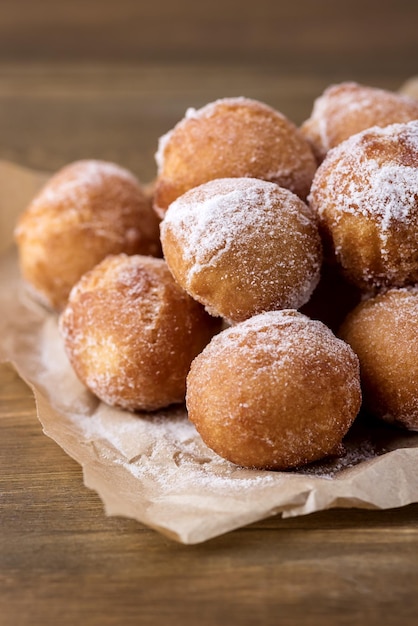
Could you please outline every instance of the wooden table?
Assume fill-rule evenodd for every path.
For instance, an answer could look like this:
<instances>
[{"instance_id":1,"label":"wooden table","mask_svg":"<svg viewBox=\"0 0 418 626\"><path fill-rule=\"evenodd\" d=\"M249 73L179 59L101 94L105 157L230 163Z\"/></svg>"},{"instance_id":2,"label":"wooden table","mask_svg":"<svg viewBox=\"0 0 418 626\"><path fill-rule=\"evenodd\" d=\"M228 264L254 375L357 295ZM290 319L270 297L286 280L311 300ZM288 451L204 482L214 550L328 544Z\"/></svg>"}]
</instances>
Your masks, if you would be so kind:
<instances>
[{"instance_id":1,"label":"wooden table","mask_svg":"<svg viewBox=\"0 0 418 626\"><path fill-rule=\"evenodd\" d=\"M99 498L84 487L80 468L53 442L42 434L31 392L8 365L0 366L0 626L30 626L56 624L116 625L123 624L281 625L418 624L418 505L387 511L335 510L289 520L275 518L260 522L197 546L181 546L128 519L106 518ZM237 49L228 51L228 36L220 30L221 54L215 54L203 32L201 48L185 26L176 57L168 59L177 42L170 28L170 15L164 23L166 37L158 50L138 63L137 51L153 49L151 39L138 43L128 27L126 48L122 34L110 43L110 58L98 59L96 52L110 26L109 3L96 15L99 26L90 55L84 29L80 31L81 60L65 37L64 27L54 39L33 13L33 3L19 2L25 9L17 22L15 3L0 26L0 157L41 169L55 169L71 160L84 157L97 157L116 161L134 170L143 181L151 180L156 172L153 159L157 138L181 118L186 109L226 95L246 95L264 100L299 122L309 115L313 99L331 82L349 78L395 90L413 71L418 55L412 39L416 32L417 14L404 1L405 36L380 16L384 34L371 30L372 45L361 39L362 53L370 52L364 64L356 46L349 61L349 33L357 32L353 21L339 34L329 29L339 21L333 9L325 31L334 47L319 46L320 34L312 58L306 43L297 49L291 37L276 43L268 18L256 12L257 28L265 28L266 39L254 32L247 49L237 34ZM365 14L369 19L382 3L353 3L357 9L366 4ZM45 36L60 61L46 60ZM72 27L77 26L78 4L71 4ZM32 48L23 38L35 23ZM309 22L302 19L302 36L309 36ZM56 4L47 2L57 26ZM200 58L186 54L195 47L200 50ZM192 10L191 21L196 27L198 15ZM288 21L297 17L288 6ZM279 55L294 52L287 62ZM185 9L193 5L184 0L179 4ZM155 19L152 8L144 19ZM226 24L232 26L230 8ZM95 21L89 11L86 20Z\"/></svg>"},{"instance_id":2,"label":"wooden table","mask_svg":"<svg viewBox=\"0 0 418 626\"><path fill-rule=\"evenodd\" d=\"M0 624L7 626L63 624L109 625L202 624L262 625L293 624L362 624L375 625L416 624L418 604L418 505L387 511L335 510L289 520L269 519L196 546L179 545L131 520L105 517L100 499L82 485L81 469L57 445L42 434L30 391L9 366L0 368L1 495L0 576Z\"/></svg>"}]
</instances>

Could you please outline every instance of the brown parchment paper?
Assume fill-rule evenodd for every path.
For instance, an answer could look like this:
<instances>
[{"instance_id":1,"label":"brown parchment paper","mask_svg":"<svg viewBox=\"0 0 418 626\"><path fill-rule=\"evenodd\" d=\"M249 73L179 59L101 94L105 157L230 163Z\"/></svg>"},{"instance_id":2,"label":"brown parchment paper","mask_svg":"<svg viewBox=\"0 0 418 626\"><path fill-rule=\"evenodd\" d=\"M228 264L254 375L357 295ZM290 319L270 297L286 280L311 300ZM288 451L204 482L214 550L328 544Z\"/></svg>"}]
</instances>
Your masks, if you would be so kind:
<instances>
[{"instance_id":1,"label":"brown parchment paper","mask_svg":"<svg viewBox=\"0 0 418 626\"><path fill-rule=\"evenodd\" d=\"M187 417L184 407L151 414L133 414L108 407L91 395L76 378L69 365L57 329L57 318L32 300L19 276L16 252L12 243L12 231L17 217L46 176L0 161L0 248L3 252L0 263L0 360L11 362L34 391L39 419L45 432L82 466L85 484L99 494L108 515L120 515L133 518L183 543L197 543L271 515L295 516L334 507L392 508L418 501L418 433L408 433L375 423L355 425L347 439L344 456L290 472L266 472L239 468L223 460L205 446Z\"/></svg>"}]
</instances>

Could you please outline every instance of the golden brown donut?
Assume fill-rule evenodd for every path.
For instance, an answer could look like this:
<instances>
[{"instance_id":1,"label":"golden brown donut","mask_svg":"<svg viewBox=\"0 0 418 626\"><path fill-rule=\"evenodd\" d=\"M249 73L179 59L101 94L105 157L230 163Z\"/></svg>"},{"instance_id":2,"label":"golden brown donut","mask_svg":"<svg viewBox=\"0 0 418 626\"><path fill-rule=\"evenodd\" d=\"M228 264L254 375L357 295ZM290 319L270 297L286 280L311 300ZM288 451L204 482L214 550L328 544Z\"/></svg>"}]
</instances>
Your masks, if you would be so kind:
<instances>
[{"instance_id":1,"label":"golden brown donut","mask_svg":"<svg viewBox=\"0 0 418 626\"><path fill-rule=\"evenodd\" d=\"M164 261L153 257L119 255L108 257L81 278L71 292L68 304L60 318L60 329L69 359L79 379L98 397L107 404L131 410L153 410L184 401L186 377L192 360L204 347L219 327L218 321L212 318L175 283Z\"/></svg>"},{"instance_id":2,"label":"golden brown donut","mask_svg":"<svg viewBox=\"0 0 418 626\"><path fill-rule=\"evenodd\" d=\"M161 225L161 238L164 254L169 267L179 284L194 298L206 306L209 312L234 322L241 321L257 313L278 308L296 308L306 302L318 281L321 261L321 244L315 217L311 209L293 193L273 183L251 178L215 179L187 192L171 204Z\"/></svg>"},{"instance_id":3,"label":"golden brown donut","mask_svg":"<svg viewBox=\"0 0 418 626\"><path fill-rule=\"evenodd\" d=\"M58 310L63 309L72 287L84 273L92 268L107 255L120 253L160 255L159 232L158 220L138 180L128 171L112 163L90 160L76 162L65 167L52 177L21 216L16 229L16 239L18 246L22 274L34 292L46 305Z\"/></svg>"},{"instance_id":4,"label":"golden brown donut","mask_svg":"<svg viewBox=\"0 0 418 626\"><path fill-rule=\"evenodd\" d=\"M332 255L341 266L347 278L361 289L365 291L391 286L402 286L418 282L418 121L402 124L396 124L383 128L374 127L351 137L329 152L315 175L309 199L311 207L317 212L327 252Z\"/></svg>"},{"instance_id":5,"label":"golden brown donut","mask_svg":"<svg viewBox=\"0 0 418 626\"><path fill-rule=\"evenodd\" d=\"M184 119L177 124L174 129L161 138L156 156L158 172L154 201L154 207L161 218L172 201L188 190L212 179L232 177L252 177L274 182L292 191L305 200L316 168L315 159L308 143L302 136L294 124L281 114L263 103L245 98L227 98L213 102L198 110L189 109Z\"/></svg>"},{"instance_id":6,"label":"golden brown donut","mask_svg":"<svg viewBox=\"0 0 418 626\"><path fill-rule=\"evenodd\" d=\"M300 130L311 145L318 161L322 161L329 149L333 148L349 137L373 126L383 127L396 123L403 123L418 119L418 102L412 98L393 92L361 85L353 82L346 82L330 86L315 102L310 118L303 123Z\"/></svg>"},{"instance_id":7,"label":"golden brown donut","mask_svg":"<svg viewBox=\"0 0 418 626\"><path fill-rule=\"evenodd\" d=\"M341 329L340 334L352 347L359 357L365 406L374 415L388 422L418 431L418 287L412 288L393 289L361 303L348 316Z\"/></svg>"},{"instance_id":8,"label":"golden brown donut","mask_svg":"<svg viewBox=\"0 0 418 626\"><path fill-rule=\"evenodd\" d=\"M207 445L221 456L241 466L264 469L285 469L312 462L335 452L358 413L361 401L358 359L348 345L335 337L325 325L293 310L284 310L261 314L228 329L216 336L193 362L187 380L186 402L190 418Z\"/></svg>"}]
</instances>

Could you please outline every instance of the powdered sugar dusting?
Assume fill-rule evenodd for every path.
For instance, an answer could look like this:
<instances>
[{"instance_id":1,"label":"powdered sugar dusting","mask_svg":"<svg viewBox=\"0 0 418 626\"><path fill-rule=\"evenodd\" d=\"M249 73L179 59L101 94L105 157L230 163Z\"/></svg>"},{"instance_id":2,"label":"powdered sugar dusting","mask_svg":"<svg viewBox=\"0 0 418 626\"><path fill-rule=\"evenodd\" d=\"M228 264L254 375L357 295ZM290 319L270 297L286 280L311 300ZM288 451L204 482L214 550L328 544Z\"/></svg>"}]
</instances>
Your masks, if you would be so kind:
<instances>
[{"instance_id":1,"label":"powdered sugar dusting","mask_svg":"<svg viewBox=\"0 0 418 626\"><path fill-rule=\"evenodd\" d=\"M182 256L188 268L184 286L193 292L196 278L210 267L228 266L228 272L239 272L241 280L245 280L249 288L260 289L263 284L272 289L277 285L277 293L286 284L287 276L291 273L294 283L287 286L286 305L295 308L308 299L319 278L320 262L320 245L314 216L308 207L293 194L272 183L250 178L231 179L214 180L190 191L179 198L170 206L161 226L162 242L169 232L179 241ZM166 247L167 260L170 266L170 255ZM204 305L211 306L211 301L204 301Z\"/></svg>"},{"instance_id":2,"label":"powdered sugar dusting","mask_svg":"<svg viewBox=\"0 0 418 626\"><path fill-rule=\"evenodd\" d=\"M190 120L196 120L204 118L209 118L215 114L220 105L244 105L249 107L258 109L262 108L270 113L278 114L282 118L281 114L275 111L267 105L242 96L239 97L218 99L205 105L199 109L190 106L186 111L183 119L178 122L173 129L161 136L158 141L158 148L155 154L155 158L159 176L164 168L164 154L167 146L174 132L185 125Z\"/></svg>"},{"instance_id":3,"label":"powdered sugar dusting","mask_svg":"<svg viewBox=\"0 0 418 626\"><path fill-rule=\"evenodd\" d=\"M273 356L275 363L279 363L285 367L293 361L295 354L303 353L306 358L314 357L315 361L319 345L326 354L335 356L337 364L340 356L343 361L348 354L355 364L356 358L347 344L336 337L329 328L319 321L313 320L302 314L292 309L285 309L280 311L271 311L260 314L227 329L214 337L209 345L205 348L205 352L208 356L217 354L221 351L228 352L232 346L242 351L243 364L254 359L257 359L260 351ZM256 336L256 344L247 340L250 335ZM359 389L357 378L352 378L351 382Z\"/></svg>"},{"instance_id":4,"label":"powdered sugar dusting","mask_svg":"<svg viewBox=\"0 0 418 626\"><path fill-rule=\"evenodd\" d=\"M324 223L329 225L331 230L338 229L338 225L346 214L365 218L373 227L380 240L380 257L387 266L387 275L401 276L401 272L409 272L407 265L411 263L413 258L386 262L401 244L410 243L410 256L418 243L418 121L405 124L395 124L384 128L374 127L351 137L329 152L314 178L309 201ZM399 232L404 233L398 243L394 245L394 237L399 239ZM336 254L346 254L341 251L336 244ZM365 267L365 277L369 276ZM366 280L372 280L372 274Z\"/></svg>"},{"instance_id":5,"label":"powdered sugar dusting","mask_svg":"<svg viewBox=\"0 0 418 626\"><path fill-rule=\"evenodd\" d=\"M95 160L80 160L63 168L51 178L33 200L19 222L15 231L16 237L29 237L32 241L39 237L43 241L49 231L60 233L72 233L72 229L76 229L83 238L90 236L95 242L101 239L107 242L108 253L121 251L132 252L154 253L158 251L157 237L158 230L156 218L148 204L139 182L131 172L113 163Z\"/></svg>"},{"instance_id":6,"label":"powdered sugar dusting","mask_svg":"<svg viewBox=\"0 0 418 626\"><path fill-rule=\"evenodd\" d=\"M374 126L384 127L396 123L403 123L418 119L418 103L413 99L401 94L365 86L352 82L347 82L328 87L322 95L316 99L311 116L302 126L302 131L312 143L317 154L322 159L327 151L352 135Z\"/></svg>"},{"instance_id":7,"label":"powdered sugar dusting","mask_svg":"<svg viewBox=\"0 0 418 626\"><path fill-rule=\"evenodd\" d=\"M38 369L38 383L59 392L59 402L65 402L66 410L71 411L73 428L81 429L84 446L93 446L101 458L122 466L140 481L138 488L142 490L149 482L163 494L188 494L207 489L205 496L218 493L243 494L258 493L262 488L276 489L293 474L306 474L321 478L331 479L339 476L342 471L387 452L394 447L393 437L397 432L381 424L367 424L359 423L352 428L339 455L289 472L275 472L244 469L223 459L205 445L193 425L188 419L184 407L172 408L152 414L119 411L99 402L83 388L71 369L61 343L55 318L51 317L45 327L41 343L42 349L40 357L42 367ZM285 324L296 317L303 326L306 322L301 315L288 311L277 314L267 313L244 323L255 329L271 326L271 320ZM413 435L405 436L405 445L413 445Z\"/></svg>"},{"instance_id":8,"label":"powdered sugar dusting","mask_svg":"<svg viewBox=\"0 0 418 626\"><path fill-rule=\"evenodd\" d=\"M362 369L365 404L374 415L392 423L414 430L418 430L418 362L416 357L418 350L417 322L418 318L418 287L392 289L365 300L349 315L341 330L341 334L352 346L359 356Z\"/></svg>"},{"instance_id":9,"label":"powdered sugar dusting","mask_svg":"<svg viewBox=\"0 0 418 626\"><path fill-rule=\"evenodd\" d=\"M224 358L228 362L231 349L241 356L235 361L246 373L254 364L254 371L259 371L265 368L274 372L276 377L280 370L291 372L303 354L303 361L313 367L314 363L332 363L335 374L339 372L346 385L345 389L341 388L341 393L352 392L359 398L361 394L358 373L358 359L348 344L336 337L331 330L319 321L315 321L292 309L272 311L259 314L216 335L204 350L205 359L209 361L213 358L216 362ZM310 433L306 432L304 436L308 438ZM290 435L289 446L293 442ZM336 414L335 419L340 419Z\"/></svg>"},{"instance_id":10,"label":"powdered sugar dusting","mask_svg":"<svg viewBox=\"0 0 418 626\"><path fill-rule=\"evenodd\" d=\"M185 119L190 119L209 118L215 114L219 106L236 106L238 105L256 109L257 110L263 109L269 112L282 117L281 114L270 107L266 104L243 96L237 97L221 98L207 104L200 109L188 108L186 112Z\"/></svg>"},{"instance_id":11,"label":"powdered sugar dusting","mask_svg":"<svg viewBox=\"0 0 418 626\"><path fill-rule=\"evenodd\" d=\"M183 249L185 257L194 262L193 272L199 271L203 263L214 262L217 255L224 253L230 249L237 236L262 226L263 221L268 217L270 212L274 212L277 201L276 186L272 184L264 184L252 179L220 179L200 187L199 191L195 191L176 200L169 209L162 225L162 230L173 227L183 233ZM275 236L274 223L270 218L269 223L271 236ZM299 218L307 221L304 215ZM290 205L290 211L295 212Z\"/></svg>"},{"instance_id":12,"label":"powdered sugar dusting","mask_svg":"<svg viewBox=\"0 0 418 626\"><path fill-rule=\"evenodd\" d=\"M64 200L72 199L75 209L88 202L88 196L89 190L96 188L100 188L104 180L108 177L116 177L127 181L135 185L139 185L138 181L132 173L116 164L97 160L86 160L79 161L63 169L49 181L38 197L33 202L34 208L38 204L43 205L46 203L57 204Z\"/></svg>"},{"instance_id":13,"label":"powdered sugar dusting","mask_svg":"<svg viewBox=\"0 0 418 626\"><path fill-rule=\"evenodd\" d=\"M390 449L390 437L384 429L374 424L373 427L359 420L354 425L346 437L339 453L303 467L298 468L298 473L305 475L312 475L329 479L337 478L342 475L343 470L350 470L358 465L371 461L381 454L387 453Z\"/></svg>"},{"instance_id":14,"label":"powdered sugar dusting","mask_svg":"<svg viewBox=\"0 0 418 626\"><path fill-rule=\"evenodd\" d=\"M250 467L267 468L287 468L318 459L334 452L359 412L361 396L358 358L347 344L336 338L324 324L310 319L294 310L264 312L226 330L215 337L193 363L188 378L186 402L190 417L206 442L227 459Z\"/></svg>"},{"instance_id":15,"label":"powdered sugar dusting","mask_svg":"<svg viewBox=\"0 0 418 626\"><path fill-rule=\"evenodd\" d=\"M383 129L376 127L369 129L351 137L330 152L324 165L319 169L311 190L316 193L323 170L329 170L326 191L335 198L335 203L342 211L355 214L360 213L366 217L372 216L379 219L384 229L393 221L406 219L417 206L418 186L418 121L404 125L396 124ZM387 146L389 150L403 140L413 155L412 163L403 164L397 149L393 155L389 152L388 161L383 158L380 146L375 156L364 148L370 143L373 147L373 140ZM318 211L321 216L328 207L325 202L318 205ZM341 182L347 182L341 187Z\"/></svg>"},{"instance_id":16,"label":"powdered sugar dusting","mask_svg":"<svg viewBox=\"0 0 418 626\"><path fill-rule=\"evenodd\" d=\"M292 122L279 112L264 103L244 97L218 99L199 109L189 108L184 118L168 133L160 138L157 152L155 156L158 168L158 177L156 189L156 206L163 216L170 202L187 190L212 179L232 176L241 177L254 177L277 183L293 191L302 199L306 198L316 166L315 160L309 145Z\"/></svg>"},{"instance_id":17,"label":"powdered sugar dusting","mask_svg":"<svg viewBox=\"0 0 418 626\"><path fill-rule=\"evenodd\" d=\"M383 240L387 230L398 221L405 222L417 208L418 181L417 168L395 164L382 165L376 160L370 159L362 165L362 176L361 183L351 180L344 191L338 195L336 199L340 210L349 213L355 214L359 213L366 217L373 217L380 222L382 238ZM340 161L335 170L330 182L334 176L342 176L349 173L351 165ZM321 207L318 212L322 213Z\"/></svg>"},{"instance_id":18,"label":"powdered sugar dusting","mask_svg":"<svg viewBox=\"0 0 418 626\"><path fill-rule=\"evenodd\" d=\"M133 410L138 407L151 409L183 400L187 364L182 363L183 354L176 359L176 341L187 341L197 333L196 322L190 311L198 307L174 282L163 260L141 256L111 255L82 278L72 291L69 303L60 319L61 332L71 361L81 380L106 403ZM169 308L175 326L168 330L166 313ZM181 312L176 317L172 307L171 295ZM165 378L165 386L160 390L161 378ZM173 392L173 379L178 382ZM191 352L190 361L195 356ZM202 348L205 342L202 338Z\"/></svg>"},{"instance_id":19,"label":"powdered sugar dusting","mask_svg":"<svg viewBox=\"0 0 418 626\"><path fill-rule=\"evenodd\" d=\"M155 154L155 159L157 166L157 173L159 176L162 172L164 167L164 155L166 147L169 142L173 133L172 129L159 138L158 143L158 148Z\"/></svg>"}]
</instances>

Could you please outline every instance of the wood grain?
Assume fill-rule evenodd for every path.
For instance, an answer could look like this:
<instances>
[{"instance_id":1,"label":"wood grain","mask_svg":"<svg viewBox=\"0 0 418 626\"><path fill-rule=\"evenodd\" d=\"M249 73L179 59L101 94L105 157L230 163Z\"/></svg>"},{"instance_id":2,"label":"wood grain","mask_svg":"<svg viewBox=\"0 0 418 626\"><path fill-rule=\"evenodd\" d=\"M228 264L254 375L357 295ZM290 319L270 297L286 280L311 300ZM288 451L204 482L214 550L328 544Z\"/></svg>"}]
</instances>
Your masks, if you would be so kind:
<instances>
[{"instance_id":1,"label":"wood grain","mask_svg":"<svg viewBox=\"0 0 418 626\"><path fill-rule=\"evenodd\" d=\"M75 0L70 2L16 0L2 4L2 18L0 22L0 57L2 61L12 60L65 61L74 60L140 62L214 62L221 65L227 60L242 64L269 65L281 73L326 73L339 71L342 76L352 73L370 73L378 68L406 77L416 72L417 46L416 29L418 5L410 0L353 0L346 2L295 0L212 0L206 3L189 0L141 2L130 0Z\"/></svg>"},{"instance_id":2,"label":"wood grain","mask_svg":"<svg viewBox=\"0 0 418 626\"><path fill-rule=\"evenodd\" d=\"M0 63L0 157L41 170L54 170L73 160L81 158L100 158L117 162L133 170L143 182L149 181L157 174L154 158L160 136L172 128L183 116L189 106L199 107L218 98L242 95L264 101L284 113L296 124L302 123L310 114L314 100L330 83L342 80L341 74L282 74L275 67L227 64L183 64L173 65L162 63L120 65L116 64L33 63ZM366 83L383 88L398 89L403 81L399 75L384 74L383 69L366 76ZM360 81L360 76L354 72L348 78Z\"/></svg>"},{"instance_id":3,"label":"wood grain","mask_svg":"<svg viewBox=\"0 0 418 626\"><path fill-rule=\"evenodd\" d=\"M105 517L98 497L83 487L80 469L55 443L45 437L36 418L31 392L8 365L0 368L1 490L0 578L0 623L5 625L75 624L194 624L211 625L222 623L242 625L263 624L415 624L418 605L416 592L418 581L418 505L382 512L355 510L329 511L290 520L272 518L197 546L181 546L130 520Z\"/></svg>"}]
</instances>

